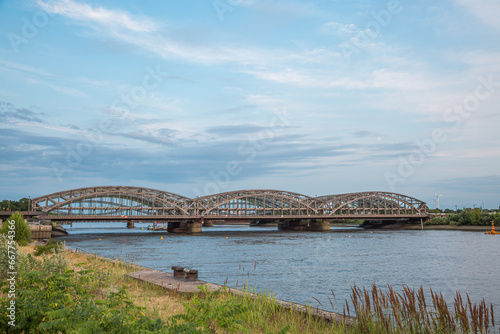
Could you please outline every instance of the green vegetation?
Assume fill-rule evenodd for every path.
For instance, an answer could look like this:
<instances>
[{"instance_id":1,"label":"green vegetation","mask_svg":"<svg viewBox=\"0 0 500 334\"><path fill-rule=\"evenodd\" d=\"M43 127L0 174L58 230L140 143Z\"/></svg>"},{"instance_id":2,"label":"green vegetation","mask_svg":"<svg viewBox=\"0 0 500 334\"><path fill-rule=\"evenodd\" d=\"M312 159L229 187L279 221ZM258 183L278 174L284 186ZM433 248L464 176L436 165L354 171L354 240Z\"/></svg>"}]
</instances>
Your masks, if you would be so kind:
<instances>
[{"instance_id":1,"label":"green vegetation","mask_svg":"<svg viewBox=\"0 0 500 334\"><path fill-rule=\"evenodd\" d=\"M3 280L7 277L7 273L13 270L9 270L9 262L14 263L15 267L15 260L10 259L8 251L10 246L11 252L17 253L18 249L17 243L13 243L8 239L6 235L0 234L0 279Z\"/></svg>"},{"instance_id":2,"label":"green vegetation","mask_svg":"<svg viewBox=\"0 0 500 334\"><path fill-rule=\"evenodd\" d=\"M16 257L20 265L16 285L16 295L15 302L16 308L15 327L11 326L8 314L4 312L0 314L0 328L2 332L17 333L93 333L102 332L125 333L215 333L212 329L212 322L203 322L198 314L204 311L204 306L208 304L218 305L218 309L230 310L218 316L224 318L222 323L216 318L218 328L230 329L239 323L237 317L245 309L237 304L212 303L211 299L217 294L207 294L205 299L198 299L187 314L169 317L166 321L145 314L145 308L134 304L124 288L112 286L109 271L97 271L86 263L79 263L74 269L70 269L64 255L59 248L59 252L54 248L49 256L44 255L41 260L34 258L31 254L25 255L18 253ZM2 294L0 303L3 310L8 308L11 300L8 296L10 284L5 280L1 280Z\"/></svg>"},{"instance_id":3,"label":"green vegetation","mask_svg":"<svg viewBox=\"0 0 500 334\"><path fill-rule=\"evenodd\" d=\"M64 251L64 245L62 242L52 239L51 239L44 245L39 245L35 246L35 251L34 256L39 256L43 254L58 253L60 253L63 249Z\"/></svg>"},{"instance_id":4,"label":"green vegetation","mask_svg":"<svg viewBox=\"0 0 500 334\"><path fill-rule=\"evenodd\" d=\"M8 219L4 221L0 231L1 235L6 235L10 239L16 241L20 245L26 245L31 239L31 231L29 227L28 223L26 223L23 216L19 212L15 212L17 213L12 214ZM14 224L10 223L14 220ZM14 226L14 229L11 228Z\"/></svg>"},{"instance_id":5,"label":"green vegetation","mask_svg":"<svg viewBox=\"0 0 500 334\"><path fill-rule=\"evenodd\" d=\"M230 294L225 288L211 293L205 288L198 294L181 294L150 284L134 280L123 274L139 269L132 265L128 265L118 261L105 261L90 255L82 255L65 252L60 246L52 248L40 258L16 251L16 259L18 266L16 281L16 328L10 327L8 314L0 312L0 332L19 333L91 333L102 332L125 333L255 333L261 332L257 327L272 329L272 333L287 333L289 327L286 322L263 323L259 322L248 324L248 319L260 319L267 322L272 317L276 317L277 307L273 306L273 311L263 317L256 313L264 311L270 305L269 300L262 296L265 301L254 304L252 299ZM307 328L319 328L316 333L334 332L330 325L320 320L305 323L302 315L296 314L289 317L295 320L296 333L311 332ZM11 300L8 296L9 285L4 276L0 284L0 306L5 310ZM1 243L2 258L7 252L7 239L2 237ZM33 247L23 247L22 252L35 250ZM281 311L286 316L290 316L289 312Z\"/></svg>"},{"instance_id":6,"label":"green vegetation","mask_svg":"<svg viewBox=\"0 0 500 334\"><path fill-rule=\"evenodd\" d=\"M450 311L442 295L430 290L432 302L427 301L422 287L416 291L404 286L402 293L396 293L390 285L388 292L383 292L374 284L371 291L353 286L351 298L357 316L354 327L356 333L496 333L493 305L487 306L483 299L479 305L472 304L468 296L466 302L462 301L462 297L457 291L453 306L454 313Z\"/></svg>"},{"instance_id":7,"label":"green vegetation","mask_svg":"<svg viewBox=\"0 0 500 334\"><path fill-rule=\"evenodd\" d=\"M473 210L464 210L457 214L453 213L447 214L446 217L435 217L424 224L429 225L473 225L486 226L491 225L491 221L493 220L500 223L500 213L492 214L486 212L482 212L478 207Z\"/></svg>"},{"instance_id":8,"label":"green vegetation","mask_svg":"<svg viewBox=\"0 0 500 334\"><path fill-rule=\"evenodd\" d=\"M17 201L9 200L2 200L0 203L0 211L28 211L28 210L30 206L29 201L31 201L27 198L21 198L21 199Z\"/></svg>"}]
</instances>

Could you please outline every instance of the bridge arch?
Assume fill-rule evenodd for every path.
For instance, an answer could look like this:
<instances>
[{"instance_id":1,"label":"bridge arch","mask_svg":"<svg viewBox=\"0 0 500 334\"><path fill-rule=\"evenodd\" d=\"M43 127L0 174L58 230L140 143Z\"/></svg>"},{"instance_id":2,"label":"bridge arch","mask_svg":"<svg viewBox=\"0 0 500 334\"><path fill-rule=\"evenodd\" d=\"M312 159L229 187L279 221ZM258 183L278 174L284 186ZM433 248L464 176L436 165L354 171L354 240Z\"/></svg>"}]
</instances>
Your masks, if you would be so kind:
<instances>
[{"instance_id":1,"label":"bridge arch","mask_svg":"<svg viewBox=\"0 0 500 334\"><path fill-rule=\"evenodd\" d=\"M79 220L88 217L110 219L115 216L121 216L122 220L128 216L144 219L148 218L192 220L203 218L224 219L246 218L253 219L267 218L272 219L299 219L316 218L323 219L348 217L352 219L386 219L390 216L404 218L425 217L428 213L428 208L424 202L412 197L396 193L377 191L311 197L297 193L277 190L261 189L230 191L192 199L177 194L149 188L122 186L102 186L100 187L89 187L62 191L32 199L32 207L47 214L52 213L59 215L77 216Z\"/></svg>"},{"instance_id":2,"label":"bridge arch","mask_svg":"<svg viewBox=\"0 0 500 334\"><path fill-rule=\"evenodd\" d=\"M304 216L317 214L316 200L308 196L296 193L284 191L263 189L254 189L252 190L241 190L222 193L201 197L194 199L197 214L205 217L216 216L271 216L277 218L281 216Z\"/></svg>"},{"instance_id":3,"label":"bridge arch","mask_svg":"<svg viewBox=\"0 0 500 334\"><path fill-rule=\"evenodd\" d=\"M48 213L76 214L113 215L187 215L187 209L190 199L180 195L155 189L129 186L103 186L99 187L89 187L62 191L32 199L33 208Z\"/></svg>"},{"instance_id":4,"label":"bridge arch","mask_svg":"<svg viewBox=\"0 0 500 334\"><path fill-rule=\"evenodd\" d=\"M316 199L322 203L323 214L332 216L337 215L387 215L395 216L406 215L414 215L423 216L427 214L428 208L424 202L412 197L396 193L375 191L369 192L362 192L316 197Z\"/></svg>"}]
</instances>

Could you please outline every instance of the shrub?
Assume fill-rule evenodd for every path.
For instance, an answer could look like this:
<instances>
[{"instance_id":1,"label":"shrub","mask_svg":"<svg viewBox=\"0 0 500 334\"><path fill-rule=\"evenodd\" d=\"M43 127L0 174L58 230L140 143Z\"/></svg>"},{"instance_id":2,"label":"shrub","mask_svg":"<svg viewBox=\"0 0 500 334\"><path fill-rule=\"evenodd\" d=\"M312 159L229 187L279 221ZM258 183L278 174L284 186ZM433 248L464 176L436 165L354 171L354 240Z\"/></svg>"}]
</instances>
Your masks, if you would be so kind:
<instances>
[{"instance_id":1,"label":"shrub","mask_svg":"<svg viewBox=\"0 0 500 334\"><path fill-rule=\"evenodd\" d=\"M447 225L448 223L446 219L442 217L435 217L430 220L429 220L424 224L429 225Z\"/></svg>"},{"instance_id":2,"label":"shrub","mask_svg":"<svg viewBox=\"0 0 500 334\"><path fill-rule=\"evenodd\" d=\"M35 256L38 256L43 254L54 253L59 253L63 251L65 247L63 242L62 244L62 242L51 239L45 245L41 245L35 246Z\"/></svg>"},{"instance_id":3,"label":"shrub","mask_svg":"<svg viewBox=\"0 0 500 334\"><path fill-rule=\"evenodd\" d=\"M14 241L15 240L19 245L23 246L30 242L31 238L31 231L28 224L25 221L23 216L18 212L16 212L9 217L5 222L4 220L1 230L1 234L8 236L10 240L11 235ZM14 222L12 225L12 221ZM14 226L14 228L11 227Z\"/></svg>"}]
</instances>

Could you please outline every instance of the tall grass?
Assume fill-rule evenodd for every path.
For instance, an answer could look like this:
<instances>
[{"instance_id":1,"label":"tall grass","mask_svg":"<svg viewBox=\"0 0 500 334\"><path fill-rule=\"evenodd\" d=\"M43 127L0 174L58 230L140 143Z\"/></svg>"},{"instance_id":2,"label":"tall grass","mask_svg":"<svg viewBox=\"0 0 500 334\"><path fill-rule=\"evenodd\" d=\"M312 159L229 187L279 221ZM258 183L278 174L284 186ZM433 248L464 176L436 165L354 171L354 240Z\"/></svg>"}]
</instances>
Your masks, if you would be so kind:
<instances>
[{"instance_id":1,"label":"tall grass","mask_svg":"<svg viewBox=\"0 0 500 334\"><path fill-rule=\"evenodd\" d=\"M351 301L356 314L356 318L349 332L360 333L496 333L493 305L486 305L484 299L478 304L472 302L467 294L465 301L458 291L455 296L452 309L449 308L442 294L430 290L430 302L426 298L423 287L416 290L403 285L403 292L397 292L388 284L388 291L384 292L373 283L371 291L355 285L351 287Z\"/></svg>"}]
</instances>

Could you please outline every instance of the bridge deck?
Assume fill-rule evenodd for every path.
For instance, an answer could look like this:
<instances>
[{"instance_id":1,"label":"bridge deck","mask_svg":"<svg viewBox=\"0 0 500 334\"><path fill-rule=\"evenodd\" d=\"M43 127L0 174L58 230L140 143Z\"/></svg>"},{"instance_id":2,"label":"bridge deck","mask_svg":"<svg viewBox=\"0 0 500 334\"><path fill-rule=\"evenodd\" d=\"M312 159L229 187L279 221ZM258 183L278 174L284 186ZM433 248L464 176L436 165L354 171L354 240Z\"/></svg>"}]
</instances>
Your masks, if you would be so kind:
<instances>
[{"instance_id":1,"label":"bridge deck","mask_svg":"<svg viewBox=\"0 0 500 334\"><path fill-rule=\"evenodd\" d=\"M150 221L199 221L203 219L206 220L223 220L227 221L244 219L253 220L293 220L297 219L302 220L308 219L329 220L383 220L406 219L425 219L427 216L415 214L413 215L384 215L345 215L321 216L317 215L313 216L300 215L278 216L265 216L261 215L243 216L228 216L224 215L202 216L171 215L139 216L125 216L87 215L41 215L37 218L44 220L63 221Z\"/></svg>"}]
</instances>

